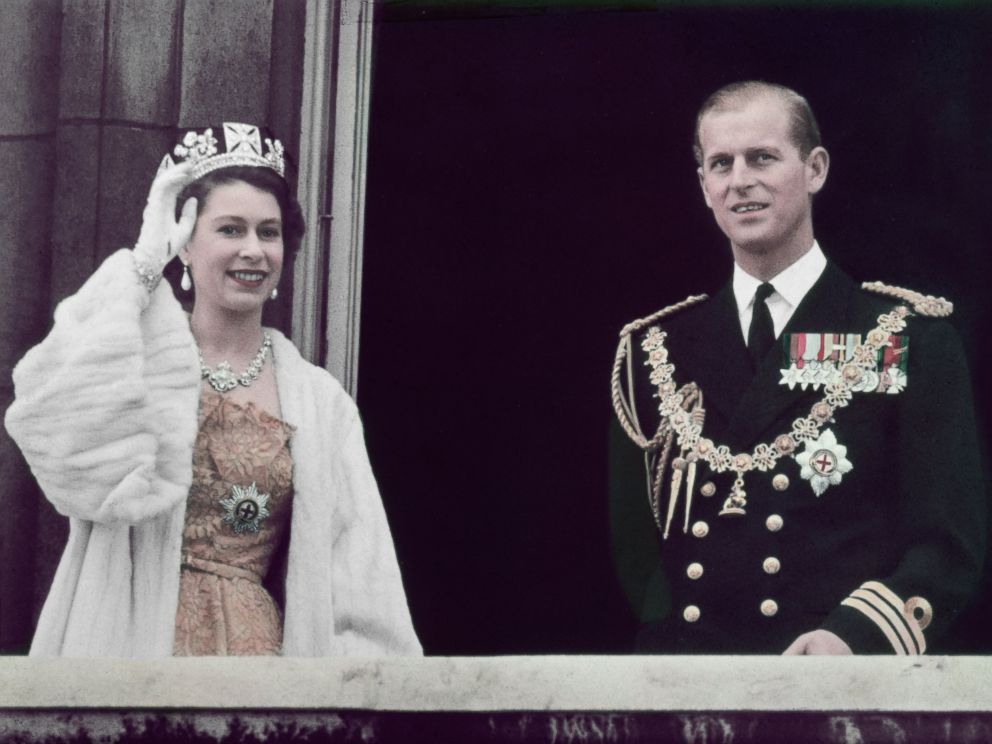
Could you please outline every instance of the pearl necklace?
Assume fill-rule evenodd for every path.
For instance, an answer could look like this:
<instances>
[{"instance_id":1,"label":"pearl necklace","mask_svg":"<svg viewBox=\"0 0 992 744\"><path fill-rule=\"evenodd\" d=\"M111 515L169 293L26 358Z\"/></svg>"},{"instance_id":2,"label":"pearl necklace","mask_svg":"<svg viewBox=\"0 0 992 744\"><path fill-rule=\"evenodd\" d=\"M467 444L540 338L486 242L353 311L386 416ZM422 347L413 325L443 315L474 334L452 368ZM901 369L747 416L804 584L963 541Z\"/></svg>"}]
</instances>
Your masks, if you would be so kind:
<instances>
[{"instance_id":1,"label":"pearl necklace","mask_svg":"<svg viewBox=\"0 0 992 744\"><path fill-rule=\"evenodd\" d=\"M263 342L258 352L243 373L239 376L235 375L228 361L221 361L214 370L207 366L201 353L198 349L198 354L201 376L206 379L212 388L218 392L225 393L235 389L238 384L247 387L257 380L271 347L271 336L266 331L263 335Z\"/></svg>"}]
</instances>

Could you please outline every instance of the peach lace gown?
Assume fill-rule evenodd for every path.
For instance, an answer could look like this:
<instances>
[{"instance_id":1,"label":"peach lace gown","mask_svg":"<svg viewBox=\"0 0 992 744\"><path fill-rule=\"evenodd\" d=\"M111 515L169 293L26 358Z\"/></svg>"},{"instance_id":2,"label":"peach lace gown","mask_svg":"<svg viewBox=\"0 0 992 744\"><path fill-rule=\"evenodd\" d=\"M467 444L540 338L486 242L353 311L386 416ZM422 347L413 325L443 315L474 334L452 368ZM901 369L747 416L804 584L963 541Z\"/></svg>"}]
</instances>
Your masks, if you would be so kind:
<instances>
[{"instance_id":1,"label":"peach lace gown","mask_svg":"<svg viewBox=\"0 0 992 744\"><path fill-rule=\"evenodd\" d=\"M193 456L193 482L187 502L174 647L174 655L276 655L282 644L282 618L278 606L261 583L278 548L288 531L292 490L292 461L288 446L294 427L250 404L241 405L208 388L201 392L198 433ZM258 498L251 493L251 484L255 484Z\"/></svg>"}]
</instances>

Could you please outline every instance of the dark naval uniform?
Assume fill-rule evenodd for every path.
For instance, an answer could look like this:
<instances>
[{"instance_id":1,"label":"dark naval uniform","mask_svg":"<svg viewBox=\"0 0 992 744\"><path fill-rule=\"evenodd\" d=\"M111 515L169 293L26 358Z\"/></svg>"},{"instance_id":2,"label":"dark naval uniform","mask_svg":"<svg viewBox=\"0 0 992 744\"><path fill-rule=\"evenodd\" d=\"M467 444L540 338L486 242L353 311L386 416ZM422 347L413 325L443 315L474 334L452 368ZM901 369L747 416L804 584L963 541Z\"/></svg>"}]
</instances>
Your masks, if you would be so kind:
<instances>
[{"instance_id":1,"label":"dark naval uniform","mask_svg":"<svg viewBox=\"0 0 992 744\"><path fill-rule=\"evenodd\" d=\"M642 618L637 649L646 652L725 653L780 653L800 634L819 628L834 632L857 653L919 654L933 646L977 590L984 555L985 495L979 463L970 382L960 341L948 322L916 313L910 303L868 292L829 263L755 373L750 367L731 286L714 296L637 329L631 337L633 400L641 429L649 439L660 423L658 386L647 378L652 369L644 343L651 326L661 330L673 384L680 389L691 381L701 390L701 440L734 453L754 453L760 444L774 445L825 398L827 385L789 385L786 370L797 357L797 344L829 334L840 345L879 326L879 317L902 305L910 310L905 323L880 353L907 356L892 388L852 392L846 404L833 406L815 431L796 437L770 468L752 467L741 475L747 502L738 510L730 500L737 472L715 472L710 461L696 461L692 494L685 494L688 476L684 468L669 534L664 541L649 510L642 458L625 437L626 452L614 452L612 469L641 470L613 495L614 543L621 576ZM681 453L677 442L661 481L655 516L663 526L672 487L672 463ZM851 351L850 346L833 355L842 361Z\"/></svg>"}]
</instances>

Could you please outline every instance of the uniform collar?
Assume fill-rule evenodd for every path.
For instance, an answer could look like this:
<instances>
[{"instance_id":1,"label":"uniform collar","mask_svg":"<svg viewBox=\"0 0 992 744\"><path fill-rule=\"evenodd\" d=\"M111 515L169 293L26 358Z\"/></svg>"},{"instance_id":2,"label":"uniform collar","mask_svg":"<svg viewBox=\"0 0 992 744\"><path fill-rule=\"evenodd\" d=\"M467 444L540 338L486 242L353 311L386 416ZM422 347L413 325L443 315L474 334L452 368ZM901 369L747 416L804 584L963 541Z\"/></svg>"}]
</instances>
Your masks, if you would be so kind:
<instances>
[{"instance_id":1,"label":"uniform collar","mask_svg":"<svg viewBox=\"0 0 992 744\"><path fill-rule=\"evenodd\" d=\"M775 291L789 306L789 310L794 310L819 278L827 264L826 258L815 240L810 249L800 258L769 281L774 285ZM750 275L735 263L733 277L733 290L739 315L750 311L756 289L763 281Z\"/></svg>"}]
</instances>

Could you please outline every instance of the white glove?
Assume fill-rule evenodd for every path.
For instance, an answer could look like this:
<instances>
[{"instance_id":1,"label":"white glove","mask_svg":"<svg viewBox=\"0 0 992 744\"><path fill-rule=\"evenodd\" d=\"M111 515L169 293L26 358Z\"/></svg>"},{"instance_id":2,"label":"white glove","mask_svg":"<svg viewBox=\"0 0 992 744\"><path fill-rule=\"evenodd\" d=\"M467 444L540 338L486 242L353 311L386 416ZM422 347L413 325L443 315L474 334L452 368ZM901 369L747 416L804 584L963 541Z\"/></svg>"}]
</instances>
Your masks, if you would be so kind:
<instances>
[{"instance_id":1,"label":"white glove","mask_svg":"<svg viewBox=\"0 0 992 744\"><path fill-rule=\"evenodd\" d=\"M142 280L150 290L156 285L165 267L187 243L193 232L197 215L197 199L189 198L183 206L179 220L175 220L175 206L178 195L190 181L191 165L187 163L170 166L163 163L155 177L150 188L139 238L133 249L136 268Z\"/></svg>"}]
</instances>

